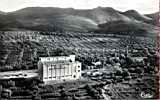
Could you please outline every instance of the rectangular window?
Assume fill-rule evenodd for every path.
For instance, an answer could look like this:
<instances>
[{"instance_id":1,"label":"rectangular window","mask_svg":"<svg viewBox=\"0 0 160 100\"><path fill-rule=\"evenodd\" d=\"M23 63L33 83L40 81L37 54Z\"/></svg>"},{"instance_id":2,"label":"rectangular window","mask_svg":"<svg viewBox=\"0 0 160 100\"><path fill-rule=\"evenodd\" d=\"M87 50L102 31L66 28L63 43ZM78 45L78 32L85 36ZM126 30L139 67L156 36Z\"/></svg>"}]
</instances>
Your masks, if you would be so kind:
<instances>
[{"instance_id":1,"label":"rectangular window","mask_svg":"<svg viewBox=\"0 0 160 100\"><path fill-rule=\"evenodd\" d=\"M72 66L74 67L74 72L78 72L76 70L76 66Z\"/></svg>"}]
</instances>

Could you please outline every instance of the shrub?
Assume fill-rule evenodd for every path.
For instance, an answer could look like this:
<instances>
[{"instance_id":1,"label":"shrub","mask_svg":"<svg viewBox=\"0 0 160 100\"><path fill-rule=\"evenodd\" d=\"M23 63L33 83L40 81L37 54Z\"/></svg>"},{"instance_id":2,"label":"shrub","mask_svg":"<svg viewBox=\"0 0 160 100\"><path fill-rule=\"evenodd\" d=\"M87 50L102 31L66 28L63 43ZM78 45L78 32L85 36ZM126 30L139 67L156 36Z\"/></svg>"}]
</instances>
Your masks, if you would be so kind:
<instances>
[{"instance_id":1,"label":"shrub","mask_svg":"<svg viewBox=\"0 0 160 100\"><path fill-rule=\"evenodd\" d=\"M60 94L58 93L44 93L46 94L42 94L42 98L51 98L60 97Z\"/></svg>"},{"instance_id":2,"label":"shrub","mask_svg":"<svg viewBox=\"0 0 160 100\"><path fill-rule=\"evenodd\" d=\"M118 76L122 75L122 71L121 70L117 70L115 73L115 75L119 75Z\"/></svg>"},{"instance_id":3,"label":"shrub","mask_svg":"<svg viewBox=\"0 0 160 100\"><path fill-rule=\"evenodd\" d=\"M26 90L14 90L12 94L12 96L28 96L32 94L32 91Z\"/></svg>"},{"instance_id":4,"label":"shrub","mask_svg":"<svg viewBox=\"0 0 160 100\"><path fill-rule=\"evenodd\" d=\"M122 77L124 78L130 75L130 73L126 70L125 69L122 73Z\"/></svg>"}]
</instances>

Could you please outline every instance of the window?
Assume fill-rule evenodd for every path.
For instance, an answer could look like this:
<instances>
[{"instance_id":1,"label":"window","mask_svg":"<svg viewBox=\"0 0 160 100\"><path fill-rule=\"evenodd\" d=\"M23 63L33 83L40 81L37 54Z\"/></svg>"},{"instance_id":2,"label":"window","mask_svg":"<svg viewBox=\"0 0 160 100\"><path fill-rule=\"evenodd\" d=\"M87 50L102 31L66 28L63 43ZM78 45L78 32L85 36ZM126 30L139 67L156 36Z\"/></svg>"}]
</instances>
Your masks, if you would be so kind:
<instances>
[{"instance_id":1,"label":"window","mask_svg":"<svg viewBox=\"0 0 160 100\"><path fill-rule=\"evenodd\" d=\"M75 78L76 78L76 75L72 76Z\"/></svg>"},{"instance_id":2,"label":"window","mask_svg":"<svg viewBox=\"0 0 160 100\"><path fill-rule=\"evenodd\" d=\"M80 72L80 70L77 71Z\"/></svg>"},{"instance_id":3,"label":"window","mask_svg":"<svg viewBox=\"0 0 160 100\"><path fill-rule=\"evenodd\" d=\"M77 67L80 68L80 66Z\"/></svg>"},{"instance_id":4,"label":"window","mask_svg":"<svg viewBox=\"0 0 160 100\"><path fill-rule=\"evenodd\" d=\"M74 69L76 73L76 65L74 68Z\"/></svg>"}]
</instances>

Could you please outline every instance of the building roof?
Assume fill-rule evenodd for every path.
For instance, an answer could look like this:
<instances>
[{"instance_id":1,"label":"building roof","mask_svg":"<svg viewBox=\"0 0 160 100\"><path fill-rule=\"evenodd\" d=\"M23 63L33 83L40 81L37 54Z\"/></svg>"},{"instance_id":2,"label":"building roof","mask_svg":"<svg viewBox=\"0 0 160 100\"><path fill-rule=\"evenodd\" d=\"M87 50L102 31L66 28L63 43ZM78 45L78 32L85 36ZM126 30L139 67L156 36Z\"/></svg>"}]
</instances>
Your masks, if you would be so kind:
<instances>
[{"instance_id":1,"label":"building roof","mask_svg":"<svg viewBox=\"0 0 160 100\"><path fill-rule=\"evenodd\" d=\"M45 61L47 62L43 62L41 63L46 65L55 64L70 64L79 63L81 62L76 62L78 61L74 62L64 61L55 61L57 62L53 61Z\"/></svg>"}]
</instances>

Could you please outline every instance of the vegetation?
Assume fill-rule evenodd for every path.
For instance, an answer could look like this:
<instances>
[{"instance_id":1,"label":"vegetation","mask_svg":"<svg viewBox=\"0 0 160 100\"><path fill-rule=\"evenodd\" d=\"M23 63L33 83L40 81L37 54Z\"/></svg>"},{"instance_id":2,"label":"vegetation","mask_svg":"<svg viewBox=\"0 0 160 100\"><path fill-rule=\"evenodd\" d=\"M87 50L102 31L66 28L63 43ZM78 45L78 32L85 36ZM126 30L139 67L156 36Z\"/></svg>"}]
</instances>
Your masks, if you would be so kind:
<instances>
[{"instance_id":1,"label":"vegetation","mask_svg":"<svg viewBox=\"0 0 160 100\"><path fill-rule=\"evenodd\" d=\"M155 42L153 38L145 37L140 37L118 36L109 36L105 34L77 33L66 33L67 35L60 33L54 33L48 34L36 32L34 34L31 32L27 33L19 33L15 34L9 33L2 34L3 41L1 41L3 50L1 50L0 65L1 63L0 71L7 71L22 70L37 69L37 63L40 56L58 56L72 54L76 54L76 60L82 62L82 70L87 72L82 74L84 78L93 82L94 83L102 83L97 85L87 85L84 89L79 89L79 85L61 84L65 87L56 88L59 86L49 85L39 85L42 84L41 80L35 78L31 79L20 79L15 80L11 79L11 81L6 80L0 81L1 86L5 89L12 90L12 97L19 96L23 96L26 98L30 98L39 100L49 98L59 98L63 100L66 99L72 100L81 98L87 96L89 96L85 98L91 99L92 98L96 99L100 99L102 94L101 90L107 85L109 89L106 89L107 93L105 94L113 98L122 95L122 97L127 97L126 95L132 95L132 92L125 95L124 91L129 92L123 88L126 87L130 90L139 90L138 92L145 90L146 86L150 92L156 93L157 80L156 73L159 71L156 69ZM132 59L135 57L146 57L140 61ZM75 92L71 92L70 88L76 91ZM5 94L4 92L4 97L10 97ZM118 100L123 100L126 98L122 98ZM82 91L82 94L78 93Z\"/></svg>"}]
</instances>

